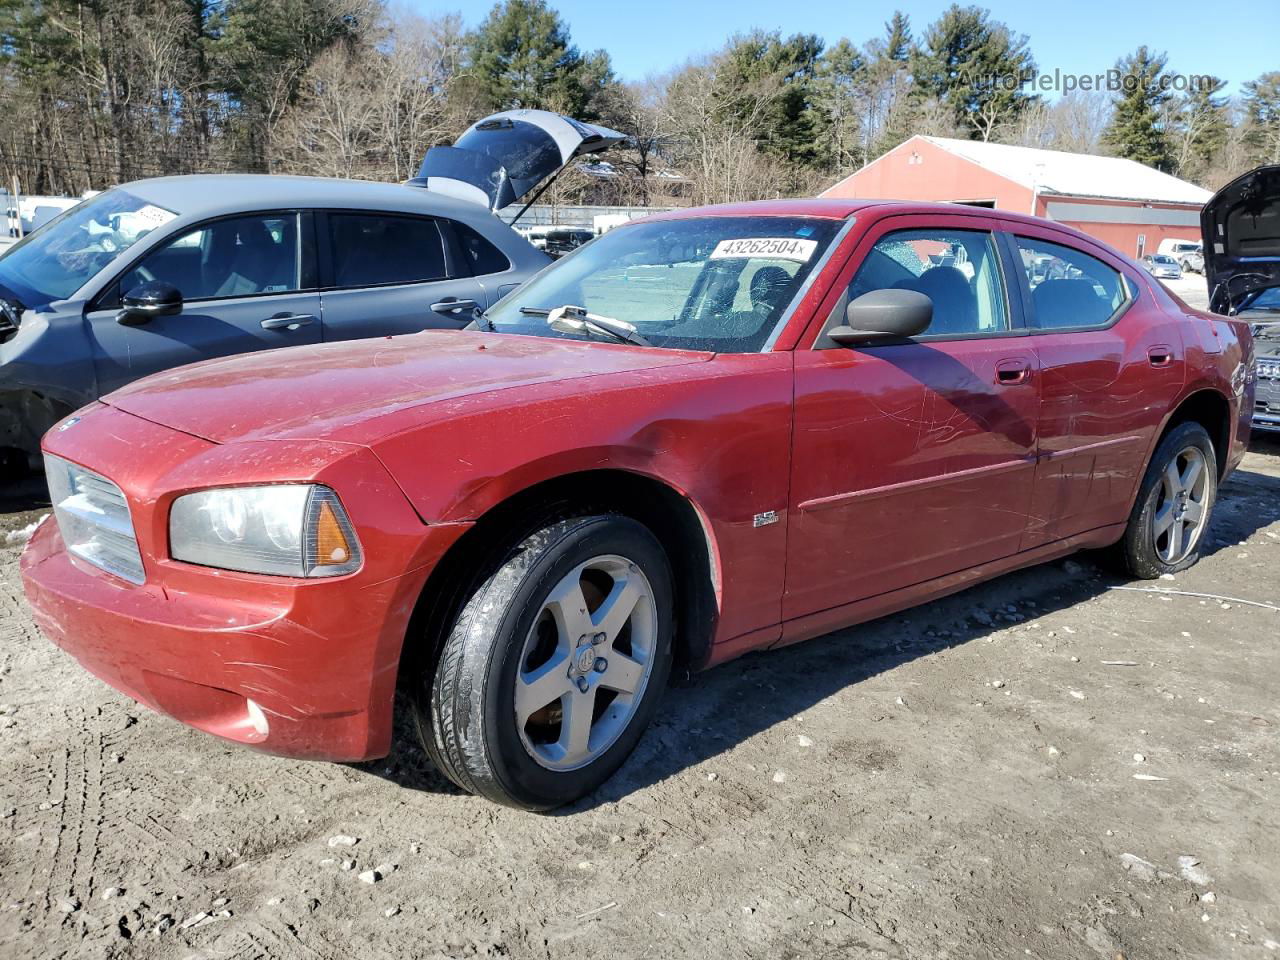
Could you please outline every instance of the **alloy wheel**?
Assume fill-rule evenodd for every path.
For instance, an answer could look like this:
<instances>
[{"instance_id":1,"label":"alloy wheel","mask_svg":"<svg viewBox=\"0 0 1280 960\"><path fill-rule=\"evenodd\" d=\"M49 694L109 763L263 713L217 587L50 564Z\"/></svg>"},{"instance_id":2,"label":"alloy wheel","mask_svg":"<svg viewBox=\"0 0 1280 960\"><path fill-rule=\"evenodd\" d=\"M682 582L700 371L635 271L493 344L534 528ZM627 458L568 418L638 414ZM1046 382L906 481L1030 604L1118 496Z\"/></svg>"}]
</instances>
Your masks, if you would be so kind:
<instances>
[{"instance_id":1,"label":"alloy wheel","mask_svg":"<svg viewBox=\"0 0 1280 960\"><path fill-rule=\"evenodd\" d=\"M1192 552L1204 530L1210 492L1209 470L1205 454L1198 446L1188 446L1171 459L1163 473L1158 490L1156 508L1152 516L1152 529L1155 551L1161 561L1170 565L1178 563Z\"/></svg>"},{"instance_id":2,"label":"alloy wheel","mask_svg":"<svg viewBox=\"0 0 1280 960\"><path fill-rule=\"evenodd\" d=\"M657 619L653 589L641 569L623 556L597 556L573 568L548 594L523 646L515 685L514 710L521 741L532 758L543 767L557 771L575 770L589 764L608 750L628 726L642 699L652 671L657 639Z\"/></svg>"}]
</instances>

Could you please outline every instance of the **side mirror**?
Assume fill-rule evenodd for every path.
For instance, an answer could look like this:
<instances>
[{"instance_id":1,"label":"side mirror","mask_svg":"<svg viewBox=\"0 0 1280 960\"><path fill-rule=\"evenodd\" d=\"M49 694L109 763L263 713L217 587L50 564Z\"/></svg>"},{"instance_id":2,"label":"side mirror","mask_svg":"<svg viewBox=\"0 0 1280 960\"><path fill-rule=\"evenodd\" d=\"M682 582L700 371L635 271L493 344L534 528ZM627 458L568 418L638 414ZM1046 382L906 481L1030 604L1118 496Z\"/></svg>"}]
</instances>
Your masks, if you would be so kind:
<instances>
[{"instance_id":1,"label":"side mirror","mask_svg":"<svg viewBox=\"0 0 1280 960\"><path fill-rule=\"evenodd\" d=\"M933 305L930 297L916 291L901 289L879 289L862 295L847 305L844 324L827 330L827 337L842 347L877 341L907 339L924 333L931 324Z\"/></svg>"},{"instance_id":2,"label":"side mirror","mask_svg":"<svg viewBox=\"0 0 1280 960\"><path fill-rule=\"evenodd\" d=\"M160 281L151 281L132 288L122 299L122 308L115 319L122 325L142 325L157 317L172 316L182 313L184 304L181 292L173 285Z\"/></svg>"}]
</instances>

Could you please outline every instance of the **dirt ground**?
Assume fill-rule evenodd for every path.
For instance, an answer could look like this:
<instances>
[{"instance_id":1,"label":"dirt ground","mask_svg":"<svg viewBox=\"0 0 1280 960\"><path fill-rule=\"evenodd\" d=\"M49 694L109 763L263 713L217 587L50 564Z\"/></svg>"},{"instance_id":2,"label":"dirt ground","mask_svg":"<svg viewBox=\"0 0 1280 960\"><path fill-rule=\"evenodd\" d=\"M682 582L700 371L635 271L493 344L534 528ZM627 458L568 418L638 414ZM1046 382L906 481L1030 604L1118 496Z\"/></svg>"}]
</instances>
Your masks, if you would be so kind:
<instances>
[{"instance_id":1,"label":"dirt ground","mask_svg":"<svg viewBox=\"0 0 1280 960\"><path fill-rule=\"evenodd\" d=\"M594 797L554 816L521 814L457 792L431 771L405 728L390 759L357 767L281 760L222 743L141 708L94 679L36 633L25 611L17 571L18 544L3 540L41 514L33 490L0 503L0 868L0 957L277 958L434 957L1061 958L1280 957L1280 609L1280 444L1259 441L1221 495L1203 562L1169 582L1130 584L1107 574L1092 555L1026 570L908 613L780 651L749 656L669 690L658 722L617 777ZM1219 594L1272 606L1120 589L1130 586Z\"/></svg>"}]
</instances>

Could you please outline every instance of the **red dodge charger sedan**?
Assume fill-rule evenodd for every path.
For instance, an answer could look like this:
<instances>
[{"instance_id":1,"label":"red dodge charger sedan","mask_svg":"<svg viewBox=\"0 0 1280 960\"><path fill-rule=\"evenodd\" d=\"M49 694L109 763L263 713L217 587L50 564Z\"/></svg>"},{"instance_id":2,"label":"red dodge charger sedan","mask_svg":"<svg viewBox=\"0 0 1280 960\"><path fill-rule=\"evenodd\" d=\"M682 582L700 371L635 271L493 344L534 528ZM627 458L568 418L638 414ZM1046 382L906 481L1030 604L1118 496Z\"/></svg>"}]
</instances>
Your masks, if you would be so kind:
<instances>
[{"instance_id":1,"label":"red dodge charger sedan","mask_svg":"<svg viewBox=\"0 0 1280 960\"><path fill-rule=\"evenodd\" d=\"M1187 308L1135 263L1075 231L1029 217L957 206L805 200L705 208L640 220L597 239L543 272L463 330L319 345L207 362L144 379L63 420L43 441L56 522L41 524L22 558L27 594L43 631L99 677L147 705L215 735L285 755L351 761L388 752L395 690L406 690L426 752L461 787L503 803L544 810L589 793L622 764L654 713L674 663L700 669L754 649L784 645L920 603L1001 573L1084 549L1111 546L1133 576L1154 577L1195 563L1219 484L1242 457L1253 403L1252 342L1245 324Z\"/></svg>"}]
</instances>

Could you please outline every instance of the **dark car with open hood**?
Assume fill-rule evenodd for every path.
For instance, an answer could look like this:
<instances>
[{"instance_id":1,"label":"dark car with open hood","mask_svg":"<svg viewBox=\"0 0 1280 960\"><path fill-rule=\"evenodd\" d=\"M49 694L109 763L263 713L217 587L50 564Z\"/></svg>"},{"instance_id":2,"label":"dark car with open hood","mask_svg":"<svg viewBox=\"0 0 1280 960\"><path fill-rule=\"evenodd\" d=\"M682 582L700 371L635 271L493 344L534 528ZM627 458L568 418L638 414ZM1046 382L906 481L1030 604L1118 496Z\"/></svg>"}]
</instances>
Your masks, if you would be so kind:
<instances>
[{"instance_id":1,"label":"dark car with open hood","mask_svg":"<svg viewBox=\"0 0 1280 960\"><path fill-rule=\"evenodd\" d=\"M1210 294L1210 308L1215 312L1239 317L1251 321L1255 340L1257 381L1253 425L1255 430L1280 432L1280 165L1258 167L1228 184L1208 202L1201 213L1205 272Z\"/></svg>"}]
</instances>

